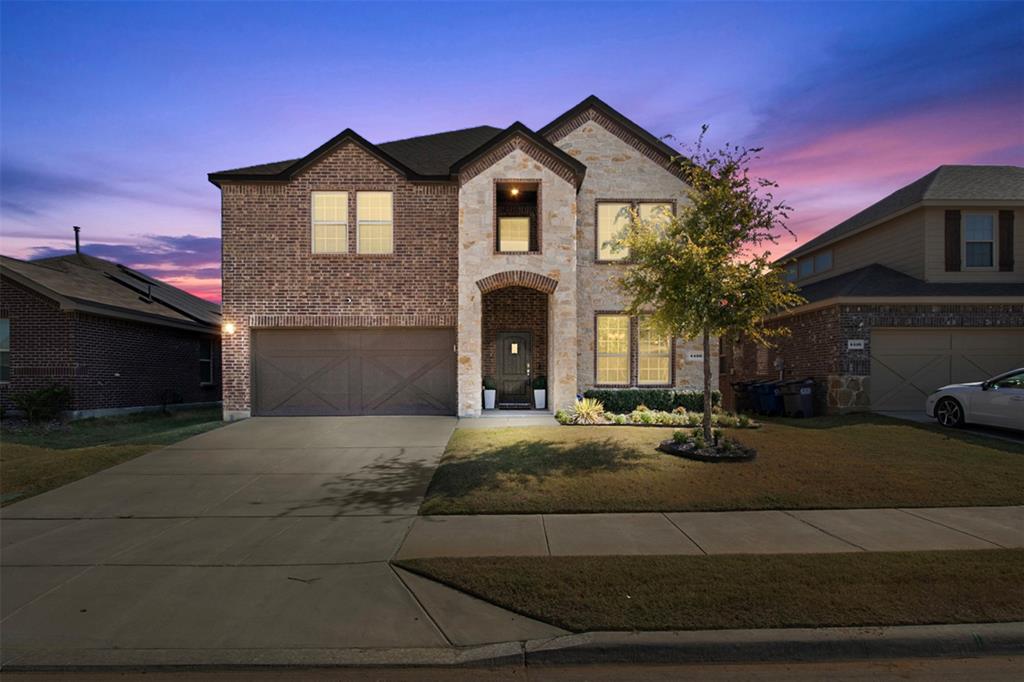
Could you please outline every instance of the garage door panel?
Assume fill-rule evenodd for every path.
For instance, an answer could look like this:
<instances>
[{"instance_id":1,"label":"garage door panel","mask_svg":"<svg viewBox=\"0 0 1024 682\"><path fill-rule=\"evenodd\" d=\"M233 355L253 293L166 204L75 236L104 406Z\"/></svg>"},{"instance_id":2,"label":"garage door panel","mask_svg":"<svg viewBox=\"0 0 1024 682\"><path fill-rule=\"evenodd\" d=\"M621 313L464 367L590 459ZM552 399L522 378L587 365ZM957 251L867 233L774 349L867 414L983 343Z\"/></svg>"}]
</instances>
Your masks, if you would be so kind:
<instances>
[{"instance_id":1,"label":"garage door panel","mask_svg":"<svg viewBox=\"0 0 1024 682\"><path fill-rule=\"evenodd\" d=\"M875 410L923 410L925 396L946 384L981 380L1015 367L1024 365L1024 330L951 330L906 329L902 330L875 330L871 336L871 404Z\"/></svg>"},{"instance_id":2,"label":"garage door panel","mask_svg":"<svg viewBox=\"0 0 1024 682\"><path fill-rule=\"evenodd\" d=\"M385 329L381 330L273 330L256 332L254 340L254 406L256 415L442 414L455 414L455 378L454 331L446 329Z\"/></svg>"}]
</instances>

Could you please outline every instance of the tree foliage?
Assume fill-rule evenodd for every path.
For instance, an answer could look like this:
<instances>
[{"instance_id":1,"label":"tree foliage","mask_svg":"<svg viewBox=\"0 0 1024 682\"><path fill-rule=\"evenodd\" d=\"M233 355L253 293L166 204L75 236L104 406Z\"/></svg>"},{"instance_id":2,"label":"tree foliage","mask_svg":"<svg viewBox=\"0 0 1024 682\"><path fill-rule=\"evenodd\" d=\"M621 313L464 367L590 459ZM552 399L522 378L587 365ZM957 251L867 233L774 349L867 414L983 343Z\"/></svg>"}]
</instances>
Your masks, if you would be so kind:
<instances>
[{"instance_id":1,"label":"tree foliage","mask_svg":"<svg viewBox=\"0 0 1024 682\"><path fill-rule=\"evenodd\" d=\"M769 346L773 337L789 332L783 327L765 325L767 316L803 302L792 284L786 281L783 267L773 263L768 247L777 243L781 233L791 233L785 223L791 208L773 195L778 183L751 175L750 164L762 149L731 145L712 151L703 144L706 125L691 152L674 160L686 183L688 200L675 215L654 215L645 220L632 211L627 227L613 240L612 249L628 249L627 267L617 283L628 299L628 311L633 315L644 314L658 333L686 339L702 338L704 343L704 383L705 405L710 408L711 336L744 336ZM711 439L710 409L705 408L704 437Z\"/></svg>"}]
</instances>

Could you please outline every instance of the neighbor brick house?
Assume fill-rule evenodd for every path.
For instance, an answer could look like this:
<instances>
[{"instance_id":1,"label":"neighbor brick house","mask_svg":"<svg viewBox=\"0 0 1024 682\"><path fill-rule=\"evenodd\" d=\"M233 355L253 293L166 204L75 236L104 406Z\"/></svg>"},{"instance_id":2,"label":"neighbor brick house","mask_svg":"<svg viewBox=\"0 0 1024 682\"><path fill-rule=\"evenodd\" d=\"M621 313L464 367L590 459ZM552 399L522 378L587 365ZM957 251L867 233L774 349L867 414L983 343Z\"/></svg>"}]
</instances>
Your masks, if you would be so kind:
<instances>
[{"instance_id":1,"label":"neighbor brick house","mask_svg":"<svg viewBox=\"0 0 1024 682\"><path fill-rule=\"evenodd\" d=\"M770 324L791 329L773 348L723 339L721 385L727 405L731 403L731 384L740 380L813 377L818 382L822 408L832 412L859 410L923 410L926 395L948 383L981 380L1024 364L1024 168L1009 166L942 166L804 244L781 259L807 303L774 318Z\"/></svg>"},{"instance_id":2,"label":"neighbor brick house","mask_svg":"<svg viewBox=\"0 0 1024 682\"><path fill-rule=\"evenodd\" d=\"M598 99L592 96L535 132L519 122L503 129L484 126L374 145L348 129L302 158L209 174L222 193L223 316L234 332L223 337L225 418L297 414L481 414L483 378L494 377L501 407L529 407L531 382L539 375L547 378L549 406L563 407L591 386L698 387L702 379L699 346L652 335L643 320L624 315L625 301L613 284L625 254L610 252L606 243L622 224L623 207L634 206L647 216L676 209L687 193L672 161L675 151Z\"/></svg>"},{"instance_id":3,"label":"neighbor brick house","mask_svg":"<svg viewBox=\"0 0 1024 682\"><path fill-rule=\"evenodd\" d=\"M10 397L55 385L65 386L71 391L70 417L98 416L167 405L217 405L220 400L220 307L129 268L84 254L72 255L29 261L0 256L0 403L6 410L14 407Z\"/></svg>"}]
</instances>

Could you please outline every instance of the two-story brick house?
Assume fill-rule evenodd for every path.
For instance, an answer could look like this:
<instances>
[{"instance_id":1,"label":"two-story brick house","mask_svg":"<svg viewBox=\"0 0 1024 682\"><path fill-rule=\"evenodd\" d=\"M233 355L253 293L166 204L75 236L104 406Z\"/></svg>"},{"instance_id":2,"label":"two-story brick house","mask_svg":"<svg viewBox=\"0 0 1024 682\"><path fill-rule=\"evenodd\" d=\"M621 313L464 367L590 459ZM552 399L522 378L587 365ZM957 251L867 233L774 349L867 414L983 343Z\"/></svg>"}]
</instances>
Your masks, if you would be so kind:
<instances>
[{"instance_id":1,"label":"two-story brick house","mask_svg":"<svg viewBox=\"0 0 1024 682\"><path fill-rule=\"evenodd\" d=\"M863 410L923 412L926 395L949 383L981 380L1024 365L1024 170L1014 166L960 166L940 167L868 207L781 258L807 302L770 321L792 331L772 348L723 339L721 387L728 406L731 383L743 380L812 377L820 384L821 407L832 412Z\"/></svg>"},{"instance_id":2,"label":"two-story brick house","mask_svg":"<svg viewBox=\"0 0 1024 682\"><path fill-rule=\"evenodd\" d=\"M590 386L698 387L702 378L699 345L653 336L642 319L631 319L613 282L627 254L610 251L607 241L622 226L622 208L630 205L647 214L674 210L686 198L685 186L673 167L674 150L597 98L592 96L535 132L519 122L503 129L484 126L374 145L349 129L300 159L213 173L208 177L222 192L224 343L223 366L225 416L316 414L481 414L483 378L495 378L500 407L529 406L531 380L546 377L551 408L563 407Z\"/></svg>"}]
</instances>

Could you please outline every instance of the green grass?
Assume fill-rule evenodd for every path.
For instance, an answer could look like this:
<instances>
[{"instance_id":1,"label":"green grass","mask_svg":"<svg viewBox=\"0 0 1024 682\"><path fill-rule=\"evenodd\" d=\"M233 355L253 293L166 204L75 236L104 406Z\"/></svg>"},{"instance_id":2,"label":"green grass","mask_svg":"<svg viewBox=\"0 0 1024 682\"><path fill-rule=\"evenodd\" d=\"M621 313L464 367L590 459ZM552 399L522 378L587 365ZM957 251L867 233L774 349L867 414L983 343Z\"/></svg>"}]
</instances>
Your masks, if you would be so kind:
<instances>
[{"instance_id":1,"label":"green grass","mask_svg":"<svg viewBox=\"0 0 1024 682\"><path fill-rule=\"evenodd\" d=\"M6 429L0 435L0 499L4 505L53 489L141 455L160 447L221 426L221 411L216 409L178 411L170 414L148 413L73 421L56 428L45 426L33 426L13 431Z\"/></svg>"},{"instance_id":2,"label":"green grass","mask_svg":"<svg viewBox=\"0 0 1024 682\"><path fill-rule=\"evenodd\" d=\"M668 630L891 625L1013 621L1024 620L1024 550L961 551L796 555L655 556L448 558L397 561L398 565L518 613L574 631L609 630Z\"/></svg>"},{"instance_id":3,"label":"green grass","mask_svg":"<svg viewBox=\"0 0 1024 682\"><path fill-rule=\"evenodd\" d=\"M650 511L1007 505L1024 503L1024 445L877 416L866 415L798 420L773 420L756 430L726 429L730 436L757 450L757 460L745 463L716 464L696 462L660 453L655 449L659 442L670 437L673 429L623 426L518 428L457 430L432 481L420 514L468 514Z\"/></svg>"}]
</instances>

